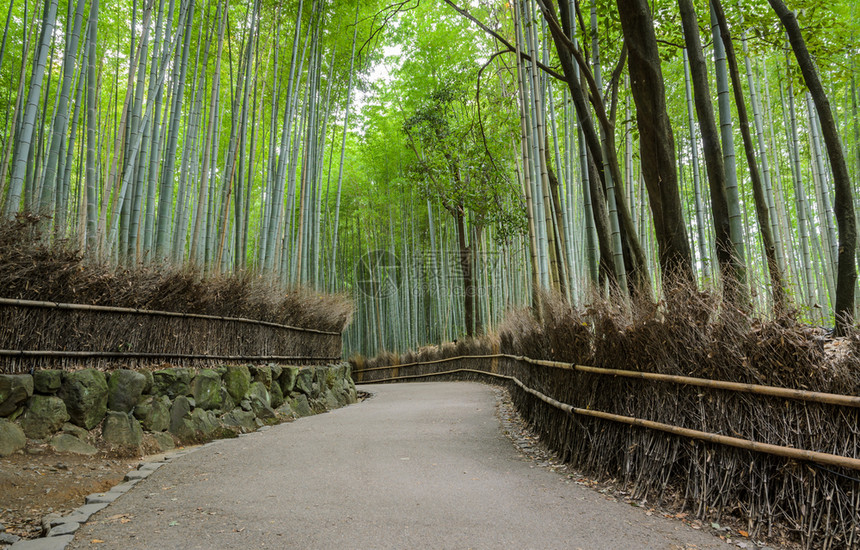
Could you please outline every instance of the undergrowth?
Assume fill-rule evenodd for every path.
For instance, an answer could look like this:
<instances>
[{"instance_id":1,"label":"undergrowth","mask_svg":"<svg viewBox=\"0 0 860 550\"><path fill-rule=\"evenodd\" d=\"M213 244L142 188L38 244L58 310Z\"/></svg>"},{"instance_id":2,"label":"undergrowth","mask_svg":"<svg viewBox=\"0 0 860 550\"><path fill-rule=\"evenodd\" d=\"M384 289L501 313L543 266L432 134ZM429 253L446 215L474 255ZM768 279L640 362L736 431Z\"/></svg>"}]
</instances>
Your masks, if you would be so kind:
<instances>
[{"instance_id":1,"label":"undergrowth","mask_svg":"<svg viewBox=\"0 0 860 550\"><path fill-rule=\"evenodd\" d=\"M39 217L21 214L14 220L0 224L0 297L7 298L122 307L233 317L240 317L321 330L341 332L351 319L352 303L345 295L321 294L302 287L285 288L274 280L249 271L225 274L206 275L196 267L157 263L136 265L129 267L96 262L84 256L80 250L68 243L46 244L39 233Z\"/></svg>"}]
</instances>

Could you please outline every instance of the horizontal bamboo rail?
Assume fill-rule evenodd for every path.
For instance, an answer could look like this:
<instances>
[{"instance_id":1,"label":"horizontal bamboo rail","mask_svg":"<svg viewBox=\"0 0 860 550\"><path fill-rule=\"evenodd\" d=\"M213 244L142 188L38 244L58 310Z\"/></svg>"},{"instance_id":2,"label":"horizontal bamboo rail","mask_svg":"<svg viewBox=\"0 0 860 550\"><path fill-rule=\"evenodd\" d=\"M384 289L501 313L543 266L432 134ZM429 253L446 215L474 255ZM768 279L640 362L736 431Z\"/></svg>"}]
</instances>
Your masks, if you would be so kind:
<instances>
[{"instance_id":1,"label":"horizontal bamboo rail","mask_svg":"<svg viewBox=\"0 0 860 550\"><path fill-rule=\"evenodd\" d=\"M101 312L159 316L236 322L318 334L341 336L340 332L328 331L303 327L298 327L271 322L245 318L165 311L109 306L78 304L72 304L44 301L22 300L18 299L0 298L0 305L16 307L47 308L66 310Z\"/></svg>"},{"instance_id":2,"label":"horizontal bamboo rail","mask_svg":"<svg viewBox=\"0 0 860 550\"><path fill-rule=\"evenodd\" d=\"M574 370L586 373L649 380L753 394L827 404L860 408L860 396L854 396L763 385L714 380L685 376L604 368L552 361L532 359L527 357L506 354L459 356L437 360L363 369L354 371L355 374L395 368L405 368L423 365L457 361L465 359L487 359L506 358L546 367Z\"/></svg>"},{"instance_id":3,"label":"horizontal bamboo rail","mask_svg":"<svg viewBox=\"0 0 860 550\"><path fill-rule=\"evenodd\" d=\"M204 359L224 361L285 361L308 362L324 362L341 361L340 357L285 356L253 356L231 355L213 355L166 353L118 352L94 351L60 351L38 350L0 350L0 357L39 357L62 358L79 358L83 359L96 358L161 359Z\"/></svg>"},{"instance_id":4,"label":"horizontal bamboo rail","mask_svg":"<svg viewBox=\"0 0 860 550\"><path fill-rule=\"evenodd\" d=\"M595 410L578 408L561 402L523 384L518 378L474 369L454 369L443 372L414 375L408 375L365 382L360 384L384 382L448 375L466 372L489 376L494 378L507 380L516 384L519 388L546 403L570 414L597 418L665 432L684 437L787 458L846 468L860 471L860 459L820 452L781 446L691 429L629 416L619 415Z\"/></svg>"}]
</instances>

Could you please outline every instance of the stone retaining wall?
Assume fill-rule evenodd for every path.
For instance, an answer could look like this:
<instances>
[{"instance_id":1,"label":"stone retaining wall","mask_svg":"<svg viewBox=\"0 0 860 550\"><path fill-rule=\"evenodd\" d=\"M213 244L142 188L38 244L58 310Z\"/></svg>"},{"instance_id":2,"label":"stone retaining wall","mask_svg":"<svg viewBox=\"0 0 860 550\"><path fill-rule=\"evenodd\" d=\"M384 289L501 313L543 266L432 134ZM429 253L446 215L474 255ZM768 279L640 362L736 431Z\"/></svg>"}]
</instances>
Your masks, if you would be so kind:
<instances>
[{"instance_id":1,"label":"stone retaining wall","mask_svg":"<svg viewBox=\"0 0 860 550\"><path fill-rule=\"evenodd\" d=\"M326 366L304 367L273 365L227 366L208 369L171 368L153 371L120 369L108 373L93 369L73 371L43 370L21 375L0 375L0 457L23 449L47 444L57 451L93 455L101 450L138 451L162 451L171 449L176 444L207 440L255 430L262 425L322 412L356 402L357 396L347 363Z\"/></svg>"}]
</instances>

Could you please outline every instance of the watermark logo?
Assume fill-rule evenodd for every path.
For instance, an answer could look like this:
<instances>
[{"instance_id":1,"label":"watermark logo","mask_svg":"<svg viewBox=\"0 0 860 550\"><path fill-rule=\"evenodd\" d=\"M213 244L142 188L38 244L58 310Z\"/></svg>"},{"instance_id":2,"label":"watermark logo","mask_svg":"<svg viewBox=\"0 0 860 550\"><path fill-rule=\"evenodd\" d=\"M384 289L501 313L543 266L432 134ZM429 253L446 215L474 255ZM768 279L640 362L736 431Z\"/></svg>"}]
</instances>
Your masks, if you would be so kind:
<instances>
[{"instance_id":1,"label":"watermark logo","mask_svg":"<svg viewBox=\"0 0 860 550\"><path fill-rule=\"evenodd\" d=\"M395 295L400 285L399 275L400 271L400 262L396 255L386 250L372 250L362 255L355 264L355 279L358 290L366 296L383 298Z\"/></svg>"},{"instance_id":2,"label":"watermark logo","mask_svg":"<svg viewBox=\"0 0 860 550\"><path fill-rule=\"evenodd\" d=\"M415 295L429 294L434 296L442 294L460 297L466 294L465 283L466 265L463 256L458 250L445 250L434 254L429 252L415 255L405 263L396 255L388 250L377 249L365 253L357 261L355 267L355 279L358 292L366 296L376 298L387 298L395 296L399 292L407 291ZM471 259L472 288L468 292L472 295L482 296L500 289L507 267L501 254L484 252Z\"/></svg>"}]
</instances>

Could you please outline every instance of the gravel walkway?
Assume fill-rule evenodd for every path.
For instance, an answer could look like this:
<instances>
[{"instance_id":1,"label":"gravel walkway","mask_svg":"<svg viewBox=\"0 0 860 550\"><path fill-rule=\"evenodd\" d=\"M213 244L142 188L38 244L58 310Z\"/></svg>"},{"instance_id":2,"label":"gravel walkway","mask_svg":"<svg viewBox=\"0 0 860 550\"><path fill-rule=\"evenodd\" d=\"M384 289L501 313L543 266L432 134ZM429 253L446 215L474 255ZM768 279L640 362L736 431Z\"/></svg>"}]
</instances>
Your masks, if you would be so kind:
<instances>
[{"instance_id":1,"label":"gravel walkway","mask_svg":"<svg viewBox=\"0 0 860 550\"><path fill-rule=\"evenodd\" d=\"M495 412L497 396L491 387L471 383L418 383L362 387L375 397L354 406L284 424L237 439L219 441L166 464L96 515L76 533L70 548L124 549L299 548L427 548L702 549L735 548L706 533L610 499L522 457L502 432Z\"/></svg>"}]
</instances>

